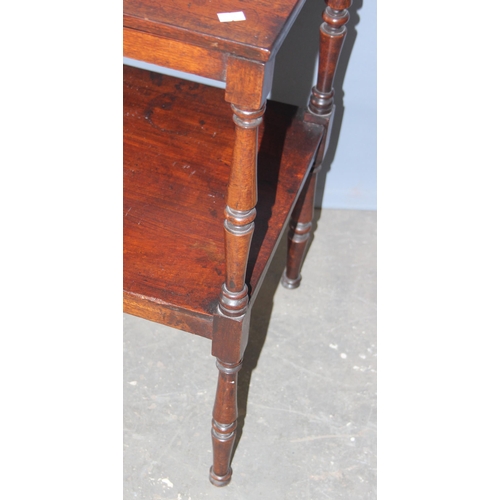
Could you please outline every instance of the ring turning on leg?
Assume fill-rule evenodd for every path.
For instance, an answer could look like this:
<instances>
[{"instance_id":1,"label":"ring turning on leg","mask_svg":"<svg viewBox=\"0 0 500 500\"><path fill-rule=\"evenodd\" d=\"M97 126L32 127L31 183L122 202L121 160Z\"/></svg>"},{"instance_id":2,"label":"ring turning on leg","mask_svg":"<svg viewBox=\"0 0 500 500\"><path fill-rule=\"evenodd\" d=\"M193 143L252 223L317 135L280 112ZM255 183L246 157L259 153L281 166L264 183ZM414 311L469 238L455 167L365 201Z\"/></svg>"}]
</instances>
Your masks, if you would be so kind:
<instances>
[{"instance_id":1,"label":"ring turning on leg","mask_svg":"<svg viewBox=\"0 0 500 500\"><path fill-rule=\"evenodd\" d=\"M231 481L232 470L230 466L231 457L236 435L237 419L238 415L237 408L237 372L242 368L242 362L235 364L227 364L218 359L216 363L219 370L219 375L216 395L213 413L212 428L213 460L213 465L210 469L210 481L216 486L225 486Z\"/></svg>"}]
</instances>

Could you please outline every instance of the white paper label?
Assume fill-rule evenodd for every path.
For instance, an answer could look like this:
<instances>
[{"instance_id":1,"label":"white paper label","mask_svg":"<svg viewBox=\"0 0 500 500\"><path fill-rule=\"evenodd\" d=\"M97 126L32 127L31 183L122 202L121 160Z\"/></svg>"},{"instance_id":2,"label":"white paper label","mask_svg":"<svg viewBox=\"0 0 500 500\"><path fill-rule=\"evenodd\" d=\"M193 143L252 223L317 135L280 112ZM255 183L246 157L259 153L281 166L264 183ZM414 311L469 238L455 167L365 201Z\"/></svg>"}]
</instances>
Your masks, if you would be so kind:
<instances>
[{"instance_id":1,"label":"white paper label","mask_svg":"<svg viewBox=\"0 0 500 500\"><path fill-rule=\"evenodd\" d=\"M240 12L219 13L217 14L220 22L244 21L246 20L246 19L243 11L238 11Z\"/></svg>"}]
</instances>

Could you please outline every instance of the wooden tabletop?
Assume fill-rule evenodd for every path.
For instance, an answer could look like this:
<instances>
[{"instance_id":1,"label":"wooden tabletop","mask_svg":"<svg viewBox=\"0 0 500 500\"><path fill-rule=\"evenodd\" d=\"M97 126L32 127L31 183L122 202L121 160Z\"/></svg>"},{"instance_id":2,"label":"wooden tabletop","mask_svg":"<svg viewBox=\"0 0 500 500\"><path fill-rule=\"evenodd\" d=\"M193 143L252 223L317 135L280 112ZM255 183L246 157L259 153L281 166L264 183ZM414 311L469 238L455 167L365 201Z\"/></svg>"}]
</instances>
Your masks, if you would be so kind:
<instances>
[{"instance_id":1,"label":"wooden tabletop","mask_svg":"<svg viewBox=\"0 0 500 500\"><path fill-rule=\"evenodd\" d=\"M267 61L276 53L299 12L306 0L134 0L124 0L124 27L210 49L218 50L259 61ZM220 22L218 13L232 13L234 12L244 12L245 21Z\"/></svg>"}]
</instances>

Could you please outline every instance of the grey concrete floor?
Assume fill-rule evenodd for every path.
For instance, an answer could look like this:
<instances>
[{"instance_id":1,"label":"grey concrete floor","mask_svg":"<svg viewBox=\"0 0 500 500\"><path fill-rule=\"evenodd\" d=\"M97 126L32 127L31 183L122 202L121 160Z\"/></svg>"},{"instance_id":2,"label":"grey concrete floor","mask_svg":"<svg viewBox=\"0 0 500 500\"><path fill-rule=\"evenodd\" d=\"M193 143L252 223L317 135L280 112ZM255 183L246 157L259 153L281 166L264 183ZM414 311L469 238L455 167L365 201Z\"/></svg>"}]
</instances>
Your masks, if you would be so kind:
<instances>
[{"instance_id":1,"label":"grey concrete floor","mask_svg":"<svg viewBox=\"0 0 500 500\"><path fill-rule=\"evenodd\" d=\"M340 498L366 500L376 497L376 211L324 210L316 212L314 236L303 267L301 286L295 290L286 290L278 284L285 261L286 242L282 240L252 312L250 339L239 381L239 432L234 454L232 483L222 489L209 484L208 473L212 458L210 429L217 374L209 340L124 314L124 499L173 500L220 499L295 499L308 500Z\"/></svg>"}]
</instances>

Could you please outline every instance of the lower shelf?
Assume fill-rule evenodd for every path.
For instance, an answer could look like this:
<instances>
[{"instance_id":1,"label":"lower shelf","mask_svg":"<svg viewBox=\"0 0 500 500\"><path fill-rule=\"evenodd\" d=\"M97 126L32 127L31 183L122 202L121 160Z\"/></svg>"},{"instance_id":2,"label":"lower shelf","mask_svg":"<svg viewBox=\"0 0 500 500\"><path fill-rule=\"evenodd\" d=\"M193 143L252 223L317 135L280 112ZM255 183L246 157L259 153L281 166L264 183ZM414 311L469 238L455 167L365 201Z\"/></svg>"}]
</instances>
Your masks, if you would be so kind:
<instances>
[{"instance_id":1,"label":"lower shelf","mask_svg":"<svg viewBox=\"0 0 500 500\"><path fill-rule=\"evenodd\" d=\"M231 110L222 90L134 68L124 67L124 312L211 338L213 318L225 273L223 228L225 201L234 144L234 126ZM247 278L251 299L256 295L315 155L323 134L322 126L303 122L298 107L268 101L263 124L259 128L258 179L258 194L257 215L247 271Z\"/></svg>"}]
</instances>

